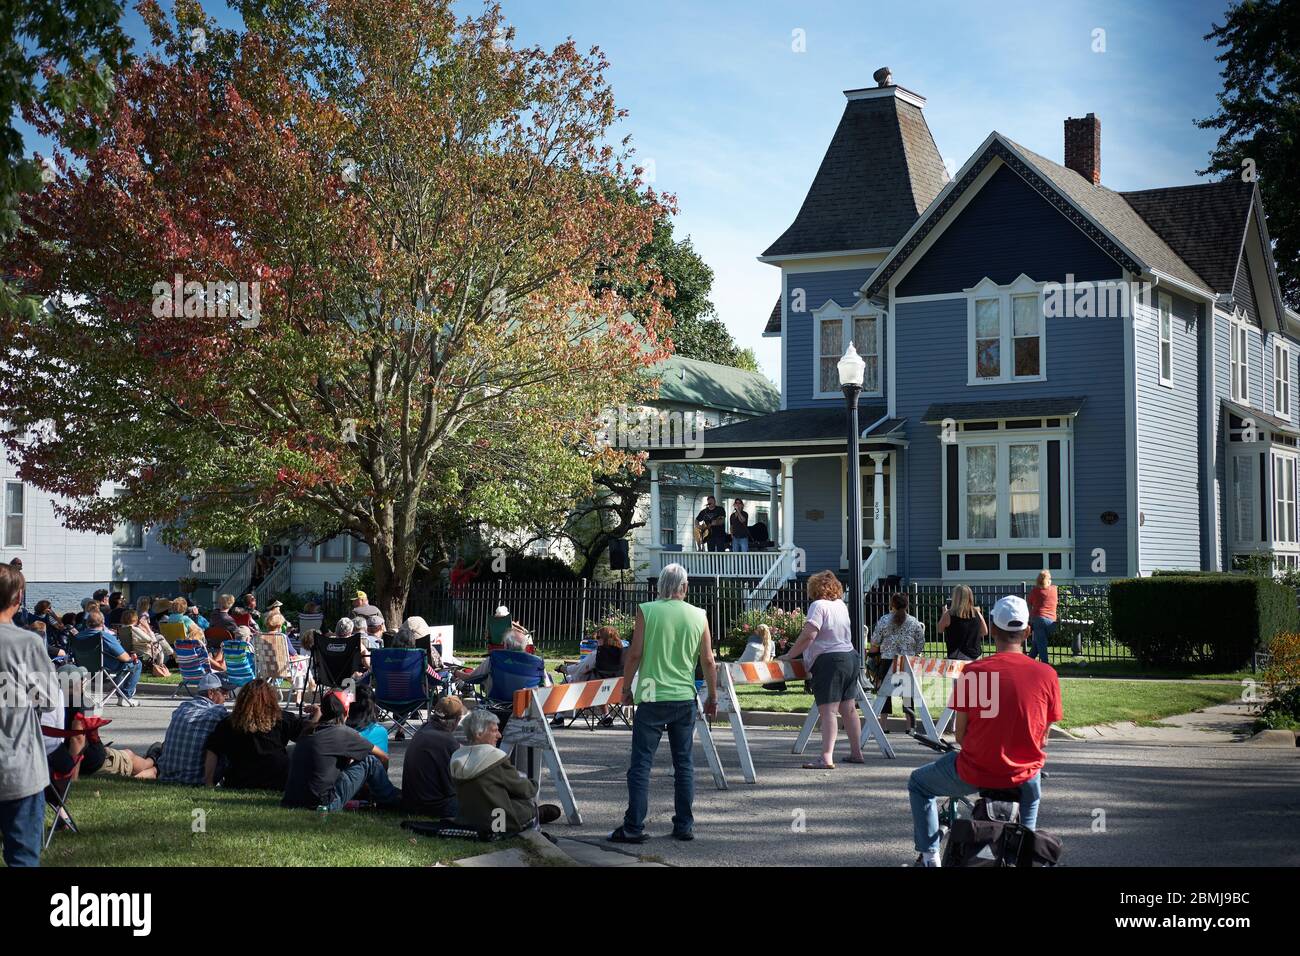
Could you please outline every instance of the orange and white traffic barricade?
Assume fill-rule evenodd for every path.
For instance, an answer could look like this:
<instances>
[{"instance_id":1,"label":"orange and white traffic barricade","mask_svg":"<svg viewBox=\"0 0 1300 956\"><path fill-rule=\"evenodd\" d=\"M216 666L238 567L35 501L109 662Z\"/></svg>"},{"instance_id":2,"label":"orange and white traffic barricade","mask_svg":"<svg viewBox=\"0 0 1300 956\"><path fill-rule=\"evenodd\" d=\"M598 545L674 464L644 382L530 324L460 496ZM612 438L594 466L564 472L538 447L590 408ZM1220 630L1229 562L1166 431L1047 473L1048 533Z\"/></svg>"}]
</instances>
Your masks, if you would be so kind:
<instances>
[{"instance_id":1,"label":"orange and white traffic barricade","mask_svg":"<svg viewBox=\"0 0 1300 956\"><path fill-rule=\"evenodd\" d=\"M806 680L809 674L801 660L785 661L758 662L723 664L719 666L719 712L728 714L740 761L743 777L747 783L756 783L756 774L736 690L736 686ZM870 733L880 747L882 754L892 759L895 755L860 682L855 698L863 717L862 735ZM794 754L802 754L821 715L815 703L810 709L792 750Z\"/></svg>"},{"instance_id":2,"label":"orange and white traffic barricade","mask_svg":"<svg viewBox=\"0 0 1300 956\"><path fill-rule=\"evenodd\" d=\"M956 714L948 704L951 698L950 687L946 684L959 678L969 661L915 656L899 656L894 659L894 667L873 704L875 714L879 714L891 693L895 696L911 697L914 709L922 726L925 737L938 743L953 721ZM924 695L925 681L945 680L941 696L945 703L937 722L933 719Z\"/></svg>"},{"instance_id":3,"label":"orange and white traffic barricade","mask_svg":"<svg viewBox=\"0 0 1300 956\"><path fill-rule=\"evenodd\" d=\"M566 817L571 824L581 825L582 821L549 721L555 714L618 703L622 692L623 681L622 677L561 684L515 691L513 714L506 726L501 745L508 752L517 747L526 748L530 754L539 752L544 765L550 774ZM727 789L727 783L708 724L701 712L696 722L696 729L718 789ZM537 774L540 789L540 767Z\"/></svg>"}]
</instances>

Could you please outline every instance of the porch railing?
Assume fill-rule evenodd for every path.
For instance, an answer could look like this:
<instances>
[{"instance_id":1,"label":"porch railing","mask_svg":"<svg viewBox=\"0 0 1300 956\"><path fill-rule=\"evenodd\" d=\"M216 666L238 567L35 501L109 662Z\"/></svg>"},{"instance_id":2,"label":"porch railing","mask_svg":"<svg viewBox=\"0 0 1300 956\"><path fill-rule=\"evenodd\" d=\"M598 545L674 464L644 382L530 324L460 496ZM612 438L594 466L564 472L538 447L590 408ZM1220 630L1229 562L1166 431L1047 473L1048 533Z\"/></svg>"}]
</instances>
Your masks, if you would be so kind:
<instances>
[{"instance_id":1,"label":"porch railing","mask_svg":"<svg viewBox=\"0 0 1300 956\"><path fill-rule=\"evenodd\" d=\"M243 553L207 554L209 573L219 575L225 572L218 585L213 588L210 606L215 607L218 597L222 594L231 594L237 597L245 592L251 580L254 566L255 554L251 551Z\"/></svg>"},{"instance_id":2,"label":"porch railing","mask_svg":"<svg viewBox=\"0 0 1300 956\"><path fill-rule=\"evenodd\" d=\"M779 553L779 557L765 576L745 595L744 606L746 610L761 610L769 607L775 596L793 573L793 552L784 550Z\"/></svg>"},{"instance_id":3,"label":"porch railing","mask_svg":"<svg viewBox=\"0 0 1300 956\"><path fill-rule=\"evenodd\" d=\"M257 601L259 607L265 607L269 602L280 595L289 591L292 569L291 565L292 559L290 555L284 555L254 590Z\"/></svg>"},{"instance_id":4,"label":"porch railing","mask_svg":"<svg viewBox=\"0 0 1300 956\"><path fill-rule=\"evenodd\" d=\"M863 593L869 593L885 574L886 570L886 552L884 548L873 548L871 554L863 561L862 570Z\"/></svg>"},{"instance_id":5,"label":"porch railing","mask_svg":"<svg viewBox=\"0 0 1300 956\"><path fill-rule=\"evenodd\" d=\"M691 577L764 579L783 559L783 551L727 552L690 551L658 551L656 559L652 563L652 571L657 574L666 564L677 563L683 566Z\"/></svg>"}]
</instances>

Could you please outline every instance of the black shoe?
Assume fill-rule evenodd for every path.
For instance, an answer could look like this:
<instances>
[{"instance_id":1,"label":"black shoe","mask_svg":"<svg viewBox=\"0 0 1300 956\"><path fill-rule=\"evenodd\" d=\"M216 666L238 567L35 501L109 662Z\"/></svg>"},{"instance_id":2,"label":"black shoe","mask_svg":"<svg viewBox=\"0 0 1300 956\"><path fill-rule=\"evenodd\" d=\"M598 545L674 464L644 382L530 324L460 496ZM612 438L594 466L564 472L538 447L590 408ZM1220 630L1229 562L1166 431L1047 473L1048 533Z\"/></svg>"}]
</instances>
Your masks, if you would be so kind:
<instances>
[{"instance_id":1,"label":"black shoe","mask_svg":"<svg viewBox=\"0 0 1300 956\"><path fill-rule=\"evenodd\" d=\"M540 825L546 825L560 818L562 812L559 806L551 804L543 804L538 807L538 820Z\"/></svg>"},{"instance_id":2,"label":"black shoe","mask_svg":"<svg viewBox=\"0 0 1300 956\"><path fill-rule=\"evenodd\" d=\"M564 728L566 724L565 718L561 716L555 716L550 723L551 727L556 728Z\"/></svg>"},{"instance_id":3,"label":"black shoe","mask_svg":"<svg viewBox=\"0 0 1300 956\"><path fill-rule=\"evenodd\" d=\"M647 842L648 836L643 833L639 835L630 835L625 832L624 828L620 826L609 835L606 839L610 842L624 844L628 844L639 845Z\"/></svg>"},{"instance_id":4,"label":"black shoe","mask_svg":"<svg viewBox=\"0 0 1300 956\"><path fill-rule=\"evenodd\" d=\"M694 836L693 831L682 831L680 832L674 831L671 836L676 840L684 842L694 841Z\"/></svg>"}]
</instances>

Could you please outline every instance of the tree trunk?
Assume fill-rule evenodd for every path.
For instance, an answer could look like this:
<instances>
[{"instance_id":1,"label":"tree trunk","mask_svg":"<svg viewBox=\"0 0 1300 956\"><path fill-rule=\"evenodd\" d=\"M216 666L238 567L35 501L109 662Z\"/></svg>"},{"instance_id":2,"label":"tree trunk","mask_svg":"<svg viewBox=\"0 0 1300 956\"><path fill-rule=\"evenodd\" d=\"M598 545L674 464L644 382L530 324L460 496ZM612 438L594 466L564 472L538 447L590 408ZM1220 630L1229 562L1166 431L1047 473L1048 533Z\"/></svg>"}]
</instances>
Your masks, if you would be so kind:
<instances>
[{"instance_id":1,"label":"tree trunk","mask_svg":"<svg viewBox=\"0 0 1300 956\"><path fill-rule=\"evenodd\" d=\"M405 618L405 608L409 596L412 564L395 554L396 548L391 540L380 540L371 544L375 581L375 593L371 600L379 609L385 620L386 628L398 629Z\"/></svg>"}]
</instances>

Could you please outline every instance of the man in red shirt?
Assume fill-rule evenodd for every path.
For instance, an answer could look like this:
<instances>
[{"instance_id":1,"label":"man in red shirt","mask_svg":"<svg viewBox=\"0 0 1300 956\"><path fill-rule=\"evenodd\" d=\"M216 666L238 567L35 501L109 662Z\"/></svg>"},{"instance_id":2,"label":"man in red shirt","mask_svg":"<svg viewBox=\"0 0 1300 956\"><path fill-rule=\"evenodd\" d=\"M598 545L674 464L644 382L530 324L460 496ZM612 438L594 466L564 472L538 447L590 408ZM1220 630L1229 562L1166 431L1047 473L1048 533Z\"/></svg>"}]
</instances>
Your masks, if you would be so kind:
<instances>
[{"instance_id":1,"label":"man in red shirt","mask_svg":"<svg viewBox=\"0 0 1300 956\"><path fill-rule=\"evenodd\" d=\"M1051 724L1063 717L1059 682L1055 669L1024 655L1023 644L1030 632L1028 607L1022 597L1001 597L989 615L996 653L967 665L955 685L951 704L956 716L955 737L962 748L912 772L908 785L918 866L939 866L940 832L935 798L942 796L964 796L982 789L1020 789L1020 820L1027 828L1035 828L1040 795L1040 772L1046 760L1044 749Z\"/></svg>"}]
</instances>

